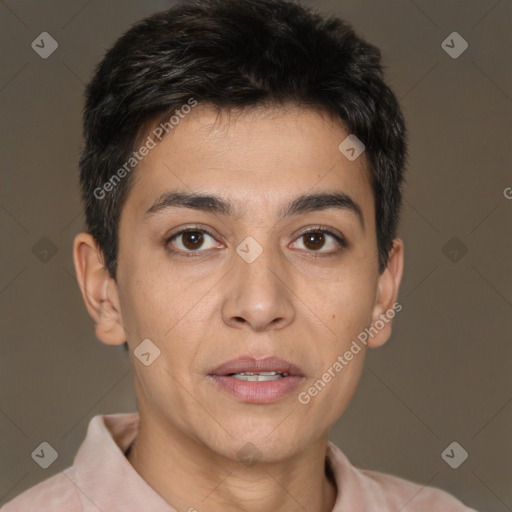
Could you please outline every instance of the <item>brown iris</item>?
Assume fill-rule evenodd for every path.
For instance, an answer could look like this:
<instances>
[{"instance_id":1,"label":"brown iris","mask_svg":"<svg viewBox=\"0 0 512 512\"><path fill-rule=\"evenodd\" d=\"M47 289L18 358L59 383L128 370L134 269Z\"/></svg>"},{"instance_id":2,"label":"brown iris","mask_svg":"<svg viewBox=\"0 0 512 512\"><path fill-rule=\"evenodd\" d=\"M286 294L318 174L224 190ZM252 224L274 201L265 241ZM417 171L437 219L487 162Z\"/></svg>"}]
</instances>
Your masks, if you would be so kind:
<instances>
[{"instance_id":1,"label":"brown iris","mask_svg":"<svg viewBox=\"0 0 512 512\"><path fill-rule=\"evenodd\" d=\"M325 237L323 233L319 232L311 232L303 235L304 240L304 244L307 248L311 249L316 250L322 247L325 241Z\"/></svg>"},{"instance_id":2,"label":"brown iris","mask_svg":"<svg viewBox=\"0 0 512 512\"><path fill-rule=\"evenodd\" d=\"M190 231L182 234L183 244L186 248L192 250L201 247L204 238L203 234L199 231Z\"/></svg>"}]
</instances>

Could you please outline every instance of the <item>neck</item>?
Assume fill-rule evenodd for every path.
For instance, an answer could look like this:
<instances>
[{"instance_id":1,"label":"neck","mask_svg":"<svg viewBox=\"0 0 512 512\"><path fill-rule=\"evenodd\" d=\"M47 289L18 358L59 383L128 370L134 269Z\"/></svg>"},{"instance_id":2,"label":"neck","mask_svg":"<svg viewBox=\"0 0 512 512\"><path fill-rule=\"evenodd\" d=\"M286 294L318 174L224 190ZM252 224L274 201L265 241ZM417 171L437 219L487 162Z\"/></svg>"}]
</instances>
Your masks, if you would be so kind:
<instances>
[{"instance_id":1,"label":"neck","mask_svg":"<svg viewBox=\"0 0 512 512\"><path fill-rule=\"evenodd\" d=\"M327 435L317 440L304 451L284 461L269 463L259 462L253 465L245 465L212 453L209 449L179 431L152 429L150 436L145 423L141 421L138 434L127 453L128 460L145 481L166 501L177 510L189 511L228 512L274 510L285 512L300 510L314 510L324 512L331 512L335 503L337 491L332 475L326 463Z\"/></svg>"}]
</instances>

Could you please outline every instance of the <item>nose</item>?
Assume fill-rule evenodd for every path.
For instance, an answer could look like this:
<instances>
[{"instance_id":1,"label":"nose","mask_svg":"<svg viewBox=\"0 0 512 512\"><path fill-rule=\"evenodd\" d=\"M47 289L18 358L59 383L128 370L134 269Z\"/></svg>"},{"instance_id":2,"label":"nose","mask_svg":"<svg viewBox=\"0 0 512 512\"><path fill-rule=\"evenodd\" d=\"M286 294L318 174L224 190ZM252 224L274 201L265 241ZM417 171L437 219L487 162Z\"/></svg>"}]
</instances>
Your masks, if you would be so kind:
<instances>
[{"instance_id":1,"label":"nose","mask_svg":"<svg viewBox=\"0 0 512 512\"><path fill-rule=\"evenodd\" d=\"M236 328L249 328L254 331L263 332L274 329L282 329L295 320L295 310L293 302L293 284L289 282L291 277L286 270L284 262L279 261L277 252L266 249L253 261L245 259L237 254L234 257L233 267L229 277L229 281L222 309L223 320L228 326Z\"/></svg>"}]
</instances>

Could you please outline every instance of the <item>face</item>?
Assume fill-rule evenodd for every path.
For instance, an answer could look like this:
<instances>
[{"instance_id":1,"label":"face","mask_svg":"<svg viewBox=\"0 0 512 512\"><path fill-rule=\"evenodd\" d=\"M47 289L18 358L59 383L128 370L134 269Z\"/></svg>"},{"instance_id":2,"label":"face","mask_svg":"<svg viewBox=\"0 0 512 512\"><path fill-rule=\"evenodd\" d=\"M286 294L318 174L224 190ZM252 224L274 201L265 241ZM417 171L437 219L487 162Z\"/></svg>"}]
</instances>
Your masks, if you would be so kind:
<instances>
[{"instance_id":1,"label":"face","mask_svg":"<svg viewBox=\"0 0 512 512\"><path fill-rule=\"evenodd\" d=\"M297 108L255 111L234 115L197 107L141 161L120 218L118 269L116 291L118 313L123 330L118 342L128 341L131 354L147 338L161 353L148 367L132 356L139 411L152 421L193 439L214 453L234 459L246 442L256 445L265 461L280 460L300 451L325 434L347 406L361 374L365 345L340 369L334 365L350 348L360 333L388 309L394 299L401 272L378 272L374 202L365 153L351 162L337 148L348 135L342 126L319 112ZM242 357L258 360L273 356L295 366L288 377L256 383L223 374L241 372L244 367L214 373L221 364ZM183 203L167 193L214 196L216 200ZM372 342L379 345L390 335L387 327ZM299 197L313 195L318 198L296 202Z\"/></svg>"}]
</instances>

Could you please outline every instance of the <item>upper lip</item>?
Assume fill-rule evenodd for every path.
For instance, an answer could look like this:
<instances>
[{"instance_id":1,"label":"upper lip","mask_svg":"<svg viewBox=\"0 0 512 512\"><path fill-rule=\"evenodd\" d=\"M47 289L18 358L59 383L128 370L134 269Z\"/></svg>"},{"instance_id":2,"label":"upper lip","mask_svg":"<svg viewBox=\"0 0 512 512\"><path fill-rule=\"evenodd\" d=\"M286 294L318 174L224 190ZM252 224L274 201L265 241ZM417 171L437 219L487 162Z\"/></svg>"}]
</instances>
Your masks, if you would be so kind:
<instances>
[{"instance_id":1,"label":"upper lip","mask_svg":"<svg viewBox=\"0 0 512 512\"><path fill-rule=\"evenodd\" d=\"M255 372L274 371L278 373L286 373L292 376L304 376L302 371L298 366L277 357L268 357L261 359L256 359L252 357L242 356L242 357L225 362L210 372L210 375L225 376L233 373L248 372Z\"/></svg>"}]
</instances>

